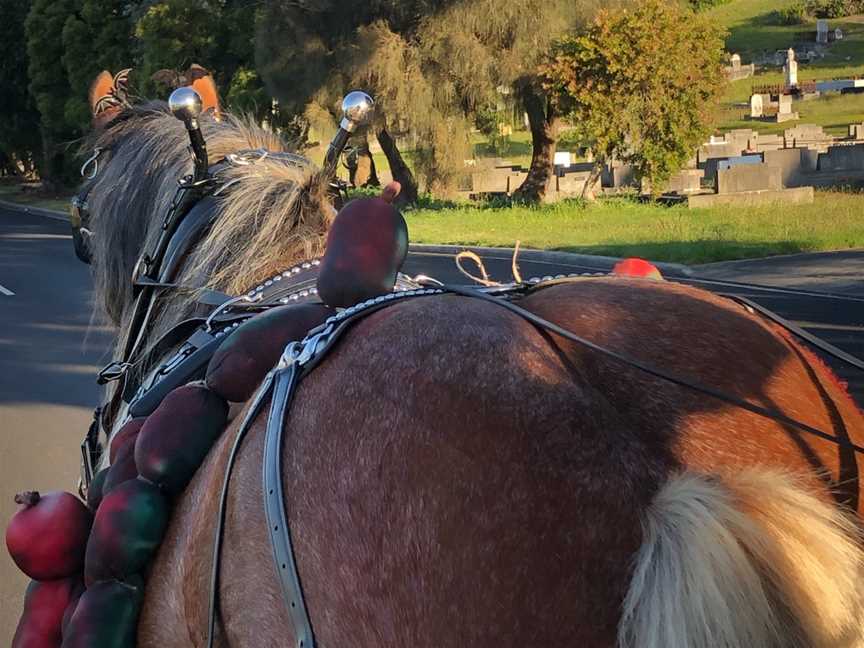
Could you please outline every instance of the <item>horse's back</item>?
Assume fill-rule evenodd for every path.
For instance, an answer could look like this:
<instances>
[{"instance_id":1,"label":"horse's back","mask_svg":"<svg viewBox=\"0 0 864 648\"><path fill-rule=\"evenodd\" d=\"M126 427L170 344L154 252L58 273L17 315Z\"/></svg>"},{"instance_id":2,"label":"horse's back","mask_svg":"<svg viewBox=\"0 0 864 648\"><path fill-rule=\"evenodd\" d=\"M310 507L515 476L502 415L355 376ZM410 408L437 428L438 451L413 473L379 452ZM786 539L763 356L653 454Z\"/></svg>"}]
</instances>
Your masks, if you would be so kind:
<instances>
[{"instance_id":1,"label":"horse's back","mask_svg":"<svg viewBox=\"0 0 864 648\"><path fill-rule=\"evenodd\" d=\"M456 296L430 296L404 301L361 320L298 388L287 422L284 456L286 504L307 604L320 645L505 646L531 644L610 647L616 643L622 603L630 585L632 562L642 543L644 513L670 477L687 469L714 472L761 464L801 472L809 469L814 457L836 472L837 448L802 437L775 423L665 382L541 330L496 305ZM782 411L822 428L828 420L817 410L801 411L799 388L820 397L789 345L738 307L690 289L642 281L590 280L545 289L522 299L519 304L601 345L673 373ZM232 478L222 573L222 614L231 644L263 645L291 631L269 556L261 494L263 416L251 431ZM209 559L213 503L229 443L224 438L183 498L154 572L165 562L179 562L170 573L186 582L184 609L201 610ZM153 626L159 610L158 587L149 586L144 628ZM844 410L842 418L861 437L860 420Z\"/></svg>"}]
</instances>

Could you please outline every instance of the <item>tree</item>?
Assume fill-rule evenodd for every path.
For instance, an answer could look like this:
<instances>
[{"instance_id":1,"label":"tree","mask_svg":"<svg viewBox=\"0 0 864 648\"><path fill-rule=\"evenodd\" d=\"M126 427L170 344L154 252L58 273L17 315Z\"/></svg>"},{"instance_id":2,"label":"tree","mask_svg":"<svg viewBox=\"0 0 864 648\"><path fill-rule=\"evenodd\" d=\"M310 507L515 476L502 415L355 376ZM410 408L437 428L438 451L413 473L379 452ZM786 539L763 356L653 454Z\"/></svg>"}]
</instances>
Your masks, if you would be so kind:
<instances>
[{"instance_id":1,"label":"tree","mask_svg":"<svg viewBox=\"0 0 864 648\"><path fill-rule=\"evenodd\" d=\"M272 123L274 118L271 100L255 67L255 28L258 11L257 3L252 0L223 0L219 1L181 0L162 0L146 7L136 19L134 30L138 45L140 87L143 94L161 96L173 89L152 80L153 73L163 69L184 70L194 63L202 65L212 74L223 95L228 109L253 115L259 120L267 120Z\"/></svg>"},{"instance_id":2,"label":"tree","mask_svg":"<svg viewBox=\"0 0 864 648\"><path fill-rule=\"evenodd\" d=\"M470 131L476 114L498 103L502 89L515 90L531 121L535 153L523 194L530 199L542 198L551 175L558 121L545 97L537 75L537 65L555 36L559 36L593 12L598 0L524 0L518 3L503 3L498 0L403 1L381 0L356 5L346 0L312 0L304 3L270 0L266 30L260 34L259 62L268 85L283 98L322 101L329 107L333 101L334 88L361 85L374 92L385 120L377 135L395 176L408 172L392 137L393 131L411 134L418 143L413 164L429 190L447 190L463 170L465 158L470 156Z\"/></svg>"},{"instance_id":3,"label":"tree","mask_svg":"<svg viewBox=\"0 0 864 648\"><path fill-rule=\"evenodd\" d=\"M637 177L648 181L654 193L692 156L693 151L709 132L725 81L722 68L725 33L702 15L696 15L690 9L662 0L642 0L633 10L617 12L602 11L588 29L558 41L542 69L544 85L593 149L598 167L605 161L618 158L635 165Z\"/></svg>"},{"instance_id":4,"label":"tree","mask_svg":"<svg viewBox=\"0 0 864 648\"><path fill-rule=\"evenodd\" d=\"M14 173L31 171L33 159L40 154L39 117L28 89L29 80L27 75L28 63L24 23L30 7L30 0L0 0L0 15L4 16L0 24L0 77L3 81L3 88L0 92L0 164L0 174Z\"/></svg>"},{"instance_id":5,"label":"tree","mask_svg":"<svg viewBox=\"0 0 864 648\"><path fill-rule=\"evenodd\" d=\"M54 190L66 180L67 163L71 142L77 133L67 122L65 112L66 98L72 93L64 67L58 64L63 56L62 31L67 18L76 9L74 0L33 0L25 22L28 62L29 90L40 115L40 131L42 142L42 154L39 166L42 179L47 189Z\"/></svg>"},{"instance_id":6,"label":"tree","mask_svg":"<svg viewBox=\"0 0 864 648\"><path fill-rule=\"evenodd\" d=\"M90 121L90 108L87 95L91 83L103 69L115 73L123 69L133 67L134 61L131 41L132 31L132 22L129 12L129 3L121 0L80 0L80 5L77 11L66 19L62 32L63 54L62 59L71 90L65 105L65 116L67 123L85 131Z\"/></svg>"}]
</instances>

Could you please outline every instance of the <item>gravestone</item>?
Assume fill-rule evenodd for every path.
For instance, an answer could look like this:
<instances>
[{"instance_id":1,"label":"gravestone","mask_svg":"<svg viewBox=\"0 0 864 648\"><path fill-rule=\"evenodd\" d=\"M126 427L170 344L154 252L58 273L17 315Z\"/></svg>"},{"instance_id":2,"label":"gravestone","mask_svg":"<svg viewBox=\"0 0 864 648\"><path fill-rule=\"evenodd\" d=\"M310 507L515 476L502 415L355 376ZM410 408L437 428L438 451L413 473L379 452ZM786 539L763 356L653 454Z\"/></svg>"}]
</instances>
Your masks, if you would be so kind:
<instances>
[{"instance_id":1,"label":"gravestone","mask_svg":"<svg viewBox=\"0 0 864 648\"><path fill-rule=\"evenodd\" d=\"M792 95L780 95L778 99L778 112L776 118L777 123L798 119L798 113L792 111Z\"/></svg>"},{"instance_id":2,"label":"gravestone","mask_svg":"<svg viewBox=\"0 0 864 648\"><path fill-rule=\"evenodd\" d=\"M781 170L777 167L761 164L757 165L740 165L717 171L717 194L724 194L753 191L782 190Z\"/></svg>"},{"instance_id":3,"label":"gravestone","mask_svg":"<svg viewBox=\"0 0 864 648\"><path fill-rule=\"evenodd\" d=\"M796 87L798 84L798 64L795 58L795 51L790 47L787 52L786 62L783 69L784 71L785 82L788 87Z\"/></svg>"},{"instance_id":4,"label":"gravestone","mask_svg":"<svg viewBox=\"0 0 864 648\"><path fill-rule=\"evenodd\" d=\"M731 66L734 71L740 70L741 66L741 59L740 55L736 53L732 55L731 60Z\"/></svg>"},{"instance_id":5,"label":"gravestone","mask_svg":"<svg viewBox=\"0 0 864 648\"><path fill-rule=\"evenodd\" d=\"M571 165L571 153L566 151L556 151L554 158L554 166L559 167L569 168Z\"/></svg>"},{"instance_id":6,"label":"gravestone","mask_svg":"<svg viewBox=\"0 0 864 648\"><path fill-rule=\"evenodd\" d=\"M818 161L818 169L820 172L839 171L860 171L864 170L864 144L854 144L856 145L836 146L829 147L827 153L820 155Z\"/></svg>"},{"instance_id":7,"label":"gravestone","mask_svg":"<svg viewBox=\"0 0 864 648\"><path fill-rule=\"evenodd\" d=\"M850 124L848 127L848 135L849 139L857 140L864 140L864 124Z\"/></svg>"},{"instance_id":8,"label":"gravestone","mask_svg":"<svg viewBox=\"0 0 864 648\"><path fill-rule=\"evenodd\" d=\"M834 39L837 40L843 40L844 36L844 33L839 27L835 29L834 34Z\"/></svg>"},{"instance_id":9,"label":"gravestone","mask_svg":"<svg viewBox=\"0 0 864 648\"><path fill-rule=\"evenodd\" d=\"M818 19L817 22L817 29L816 42L826 44L828 43L828 21L824 19Z\"/></svg>"},{"instance_id":10,"label":"gravestone","mask_svg":"<svg viewBox=\"0 0 864 648\"><path fill-rule=\"evenodd\" d=\"M684 169L671 177L665 188L665 193L673 193L679 195L697 193L701 191L701 184L702 180L705 175L704 171L699 169Z\"/></svg>"},{"instance_id":11,"label":"gravestone","mask_svg":"<svg viewBox=\"0 0 864 648\"><path fill-rule=\"evenodd\" d=\"M833 140L833 137L825 133L822 127L814 124L801 124L793 128L788 129L784 132L785 148L807 147L812 148L817 148L824 147Z\"/></svg>"},{"instance_id":12,"label":"gravestone","mask_svg":"<svg viewBox=\"0 0 864 648\"><path fill-rule=\"evenodd\" d=\"M726 170L733 167L749 165L758 165L763 163L763 155L743 155L728 158L728 159L718 162L718 170Z\"/></svg>"},{"instance_id":13,"label":"gravestone","mask_svg":"<svg viewBox=\"0 0 864 648\"><path fill-rule=\"evenodd\" d=\"M760 118L763 116L764 112L763 98L761 94L752 94L750 101L750 118Z\"/></svg>"}]
</instances>

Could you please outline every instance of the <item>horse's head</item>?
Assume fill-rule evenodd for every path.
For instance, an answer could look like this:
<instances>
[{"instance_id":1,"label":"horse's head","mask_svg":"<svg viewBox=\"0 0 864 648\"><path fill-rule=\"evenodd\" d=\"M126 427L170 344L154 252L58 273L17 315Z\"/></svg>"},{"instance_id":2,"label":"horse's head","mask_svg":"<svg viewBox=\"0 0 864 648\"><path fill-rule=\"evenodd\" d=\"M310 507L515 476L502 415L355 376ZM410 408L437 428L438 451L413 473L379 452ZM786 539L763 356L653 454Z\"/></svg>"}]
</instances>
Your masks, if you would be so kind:
<instances>
[{"instance_id":1,"label":"horse's head","mask_svg":"<svg viewBox=\"0 0 864 648\"><path fill-rule=\"evenodd\" d=\"M212 224L185 258L172 282L183 288L164 295L160 312L172 311L172 320L184 314L191 290L208 288L238 295L278 268L321 253L334 211L328 200L325 177L305 159L289 153L289 147L279 136L243 118L221 113L214 81L206 71L190 81L202 101L196 121L205 139L211 165L218 165L218 184L225 189L212 199ZM94 126L83 147L88 160L81 172L86 177L77 201L82 224L90 233L89 248L99 301L110 319L124 330L136 294L132 278L141 257L157 245L166 218L178 193L178 181L194 175L187 124L174 116L165 101L132 104L126 89L127 70L115 76L102 72L89 92Z\"/></svg>"}]
</instances>

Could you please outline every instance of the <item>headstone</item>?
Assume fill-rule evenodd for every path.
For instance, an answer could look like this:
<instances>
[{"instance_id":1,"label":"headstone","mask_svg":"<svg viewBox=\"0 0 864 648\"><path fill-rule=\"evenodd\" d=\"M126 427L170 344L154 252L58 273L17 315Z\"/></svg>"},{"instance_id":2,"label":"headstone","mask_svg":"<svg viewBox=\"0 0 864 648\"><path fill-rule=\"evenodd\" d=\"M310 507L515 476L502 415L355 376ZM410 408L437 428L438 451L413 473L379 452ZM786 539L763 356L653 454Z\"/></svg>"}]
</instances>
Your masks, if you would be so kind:
<instances>
[{"instance_id":1,"label":"headstone","mask_svg":"<svg viewBox=\"0 0 864 648\"><path fill-rule=\"evenodd\" d=\"M778 97L778 112L775 120L779 123L787 121L798 119L798 114L792 111L792 96L783 94Z\"/></svg>"},{"instance_id":2,"label":"headstone","mask_svg":"<svg viewBox=\"0 0 864 648\"><path fill-rule=\"evenodd\" d=\"M571 156L570 152L562 151L556 151L554 158L554 164L557 168L558 166L562 167L569 168L571 164Z\"/></svg>"},{"instance_id":3,"label":"headstone","mask_svg":"<svg viewBox=\"0 0 864 648\"><path fill-rule=\"evenodd\" d=\"M818 19L817 22L817 31L816 42L828 44L828 21L824 19Z\"/></svg>"},{"instance_id":4,"label":"headstone","mask_svg":"<svg viewBox=\"0 0 864 648\"><path fill-rule=\"evenodd\" d=\"M740 70L741 66L741 59L740 55L736 53L732 55L731 60L731 66L734 71Z\"/></svg>"},{"instance_id":5,"label":"headstone","mask_svg":"<svg viewBox=\"0 0 864 648\"><path fill-rule=\"evenodd\" d=\"M844 33L839 27L835 29L834 36L835 40L843 40L844 36Z\"/></svg>"},{"instance_id":6,"label":"headstone","mask_svg":"<svg viewBox=\"0 0 864 648\"><path fill-rule=\"evenodd\" d=\"M746 165L759 165L763 163L763 155L744 155L729 158L718 163L718 170L726 170L734 167Z\"/></svg>"},{"instance_id":7,"label":"headstone","mask_svg":"<svg viewBox=\"0 0 864 648\"><path fill-rule=\"evenodd\" d=\"M750 106L751 110L750 114L751 118L761 118L764 113L763 98L761 94L752 94L750 101Z\"/></svg>"},{"instance_id":8,"label":"headstone","mask_svg":"<svg viewBox=\"0 0 864 648\"><path fill-rule=\"evenodd\" d=\"M864 140L864 124L852 124L848 126L848 134L849 138L857 141Z\"/></svg>"},{"instance_id":9,"label":"headstone","mask_svg":"<svg viewBox=\"0 0 864 648\"><path fill-rule=\"evenodd\" d=\"M798 64L795 58L795 52L791 47L787 52L786 62L783 69L784 70L785 82L787 86L794 87L798 85Z\"/></svg>"}]
</instances>

